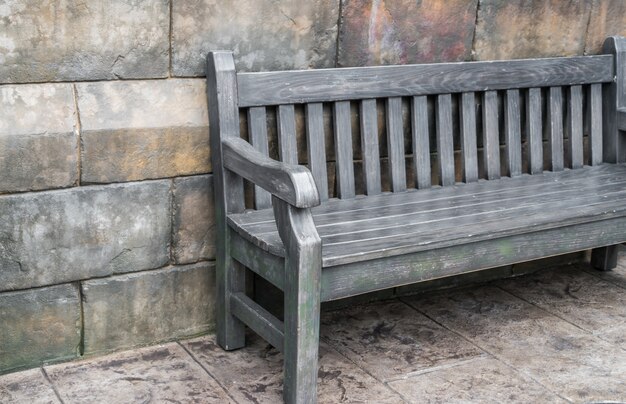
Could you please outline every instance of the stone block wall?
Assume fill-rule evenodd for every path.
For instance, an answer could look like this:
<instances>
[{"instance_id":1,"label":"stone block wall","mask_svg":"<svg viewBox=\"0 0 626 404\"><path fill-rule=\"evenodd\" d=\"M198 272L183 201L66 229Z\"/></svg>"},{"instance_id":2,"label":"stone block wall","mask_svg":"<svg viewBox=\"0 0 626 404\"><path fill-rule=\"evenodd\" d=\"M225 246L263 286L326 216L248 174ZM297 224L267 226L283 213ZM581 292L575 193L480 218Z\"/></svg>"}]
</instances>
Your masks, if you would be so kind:
<instances>
[{"instance_id":1,"label":"stone block wall","mask_svg":"<svg viewBox=\"0 0 626 404\"><path fill-rule=\"evenodd\" d=\"M234 49L238 69L246 71L554 56L598 53L605 35L626 34L626 6L622 0L297 0L280 2L272 0L111 0L106 2L65 0L10 0L0 3L0 373L58 361L210 332L213 326L214 286L214 240L221 235L213 233L212 183L203 59L209 49Z\"/></svg>"}]
</instances>

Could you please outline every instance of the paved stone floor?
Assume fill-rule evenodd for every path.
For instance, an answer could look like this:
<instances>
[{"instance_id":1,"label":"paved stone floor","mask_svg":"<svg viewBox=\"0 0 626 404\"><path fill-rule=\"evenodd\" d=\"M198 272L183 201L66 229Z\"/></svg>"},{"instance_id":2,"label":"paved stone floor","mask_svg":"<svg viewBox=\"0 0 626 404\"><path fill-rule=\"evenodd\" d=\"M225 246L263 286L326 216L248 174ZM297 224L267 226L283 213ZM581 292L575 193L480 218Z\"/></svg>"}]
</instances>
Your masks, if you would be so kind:
<instances>
[{"instance_id":1,"label":"paved stone floor","mask_svg":"<svg viewBox=\"0 0 626 404\"><path fill-rule=\"evenodd\" d=\"M583 265L547 269L527 276L461 289L450 290L359 306L325 313L322 318L319 381L319 402L324 403L425 403L432 402L453 403L626 402L626 254L621 253L619 269L608 273L599 273ZM0 377L0 403L280 403L282 355L257 337L250 335L248 347L234 352L222 352L211 336L135 350L87 360L43 367Z\"/></svg>"}]
</instances>

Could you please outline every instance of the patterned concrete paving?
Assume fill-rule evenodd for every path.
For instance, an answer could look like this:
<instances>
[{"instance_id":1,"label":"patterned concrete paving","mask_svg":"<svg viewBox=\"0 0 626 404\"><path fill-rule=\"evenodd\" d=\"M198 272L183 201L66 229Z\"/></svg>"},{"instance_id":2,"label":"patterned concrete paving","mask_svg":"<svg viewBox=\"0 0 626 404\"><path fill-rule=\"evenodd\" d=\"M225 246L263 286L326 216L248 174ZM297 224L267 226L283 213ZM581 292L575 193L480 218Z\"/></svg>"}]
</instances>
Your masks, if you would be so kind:
<instances>
[{"instance_id":1,"label":"patterned concrete paving","mask_svg":"<svg viewBox=\"0 0 626 404\"><path fill-rule=\"evenodd\" d=\"M541 402L568 403L626 402L626 254L622 252L619 267L610 273L599 273L584 265L547 269L530 275L462 289L454 289L327 312L322 317L319 381L319 402L324 403L530 403ZM282 388L282 354L251 333L246 348L233 352L223 352L211 336L119 353L103 357L51 366L0 376L0 403L278 403Z\"/></svg>"}]
</instances>

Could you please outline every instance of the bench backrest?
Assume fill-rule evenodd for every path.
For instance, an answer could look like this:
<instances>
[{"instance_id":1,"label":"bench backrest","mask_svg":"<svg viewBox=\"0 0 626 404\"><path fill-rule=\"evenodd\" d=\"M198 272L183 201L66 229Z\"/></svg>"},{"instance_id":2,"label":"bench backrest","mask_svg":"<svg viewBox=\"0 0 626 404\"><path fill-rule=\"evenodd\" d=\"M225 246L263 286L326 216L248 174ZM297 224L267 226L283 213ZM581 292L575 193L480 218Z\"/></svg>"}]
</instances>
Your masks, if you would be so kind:
<instances>
[{"instance_id":1,"label":"bench backrest","mask_svg":"<svg viewBox=\"0 0 626 404\"><path fill-rule=\"evenodd\" d=\"M240 113L247 117L247 137L254 147L266 154L271 152L267 134L277 132L278 158L289 163L306 163L311 170L322 200L329 198L328 161L335 162L336 197L353 198L359 188L368 195L380 193L386 176L392 192L435 185L449 186L458 181L471 182L479 180L540 173L545 169L553 171L624 160L626 143L616 126L616 111L626 94L624 80L624 39L610 37L605 45L608 54L595 56L497 61L249 73L236 73L231 52L212 52L208 58L208 91L213 154L219 154L219 137L240 136ZM255 208L268 208L272 200L264 190L256 189ZM305 158L298 158L298 140L307 151ZM230 191L232 198L242 198L242 191ZM242 202L230 211L242 209Z\"/></svg>"}]
</instances>

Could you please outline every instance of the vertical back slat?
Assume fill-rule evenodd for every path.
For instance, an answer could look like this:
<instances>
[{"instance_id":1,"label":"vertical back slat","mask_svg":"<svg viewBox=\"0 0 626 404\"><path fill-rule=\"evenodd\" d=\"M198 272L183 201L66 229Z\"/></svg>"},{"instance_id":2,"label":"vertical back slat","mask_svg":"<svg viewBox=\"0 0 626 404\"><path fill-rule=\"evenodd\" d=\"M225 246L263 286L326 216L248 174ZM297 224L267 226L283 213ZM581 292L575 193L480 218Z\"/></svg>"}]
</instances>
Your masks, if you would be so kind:
<instances>
[{"instance_id":1,"label":"vertical back slat","mask_svg":"<svg viewBox=\"0 0 626 404\"><path fill-rule=\"evenodd\" d=\"M562 96L562 91L561 87L550 87L549 91L548 110L549 140L549 144L551 168L552 171L562 171L564 167L563 126L563 122L562 113L563 109Z\"/></svg>"},{"instance_id":2,"label":"vertical back slat","mask_svg":"<svg viewBox=\"0 0 626 404\"><path fill-rule=\"evenodd\" d=\"M477 139L476 126L475 94L471 92L461 94L461 106L460 110L461 124L460 130L462 144L461 149L463 164L463 181L468 183L478 181Z\"/></svg>"},{"instance_id":3,"label":"vertical back slat","mask_svg":"<svg viewBox=\"0 0 626 404\"><path fill-rule=\"evenodd\" d=\"M591 84L589 87L589 95L588 99L590 115L590 165L596 165L602 163L603 159L603 135L602 100L602 84Z\"/></svg>"},{"instance_id":4,"label":"vertical back slat","mask_svg":"<svg viewBox=\"0 0 626 404\"><path fill-rule=\"evenodd\" d=\"M354 167L351 132L350 105L350 101L340 101L334 103L334 112L333 116L335 143L336 165L336 175L338 190L339 198L351 198L355 196Z\"/></svg>"},{"instance_id":5,"label":"vertical back slat","mask_svg":"<svg viewBox=\"0 0 626 404\"><path fill-rule=\"evenodd\" d=\"M248 129L250 141L254 148L264 155L268 157L268 147L267 128L266 111L265 107L252 107L248 109ZM265 190L255 185L254 190L255 209L265 209L271 207L271 194Z\"/></svg>"},{"instance_id":6,"label":"vertical back slat","mask_svg":"<svg viewBox=\"0 0 626 404\"><path fill-rule=\"evenodd\" d=\"M485 172L488 180L500 178L500 161L499 140L498 117L497 91L486 91L483 96L483 145Z\"/></svg>"},{"instance_id":7,"label":"vertical back slat","mask_svg":"<svg viewBox=\"0 0 626 404\"><path fill-rule=\"evenodd\" d=\"M278 133L279 141L279 152L281 161L291 164L298 164L297 155L295 120L294 105L279 105L277 112Z\"/></svg>"},{"instance_id":8,"label":"vertical back slat","mask_svg":"<svg viewBox=\"0 0 626 404\"><path fill-rule=\"evenodd\" d=\"M542 119L541 96L541 90L538 88L529 88L526 100L526 125L528 140L530 163L530 173L535 174L543 172L543 156L542 133Z\"/></svg>"},{"instance_id":9,"label":"vertical back slat","mask_svg":"<svg viewBox=\"0 0 626 404\"><path fill-rule=\"evenodd\" d=\"M411 123L413 148L415 169L417 184L418 189L429 188L431 184L430 145L429 138L427 96L416 96L412 98L411 107L411 115L412 119Z\"/></svg>"},{"instance_id":10,"label":"vertical back slat","mask_svg":"<svg viewBox=\"0 0 626 404\"><path fill-rule=\"evenodd\" d=\"M567 114L567 121L566 130L569 140L569 152L571 160L571 168L575 169L583 167L584 162L583 159L583 106L582 87L579 85L569 87L569 92Z\"/></svg>"},{"instance_id":11,"label":"vertical back slat","mask_svg":"<svg viewBox=\"0 0 626 404\"><path fill-rule=\"evenodd\" d=\"M520 98L518 89L512 90L507 90L505 100L505 118L506 148L506 159L508 174L511 178L522 174L521 136Z\"/></svg>"},{"instance_id":12,"label":"vertical back slat","mask_svg":"<svg viewBox=\"0 0 626 404\"><path fill-rule=\"evenodd\" d=\"M379 153L378 126L376 99L368 99L360 101L360 115L361 137L361 142L363 158L363 167L365 184L365 188L367 195L381 194L380 158Z\"/></svg>"},{"instance_id":13,"label":"vertical back slat","mask_svg":"<svg viewBox=\"0 0 626 404\"><path fill-rule=\"evenodd\" d=\"M311 103L305 105L307 146L309 167L316 183L320 198L323 202L328 199L328 183L326 159L324 130L323 113L323 107L322 103Z\"/></svg>"},{"instance_id":14,"label":"vertical back slat","mask_svg":"<svg viewBox=\"0 0 626 404\"><path fill-rule=\"evenodd\" d=\"M392 188L394 192L402 191L406 190L406 176L405 167L404 144L401 104L401 97L391 97L386 100L386 123L390 173Z\"/></svg>"},{"instance_id":15,"label":"vertical back slat","mask_svg":"<svg viewBox=\"0 0 626 404\"><path fill-rule=\"evenodd\" d=\"M451 94L442 94L437 97L436 123L437 141L437 150L439 165L439 171L440 181L442 186L453 185L455 181L454 156L452 122L452 115Z\"/></svg>"}]
</instances>

